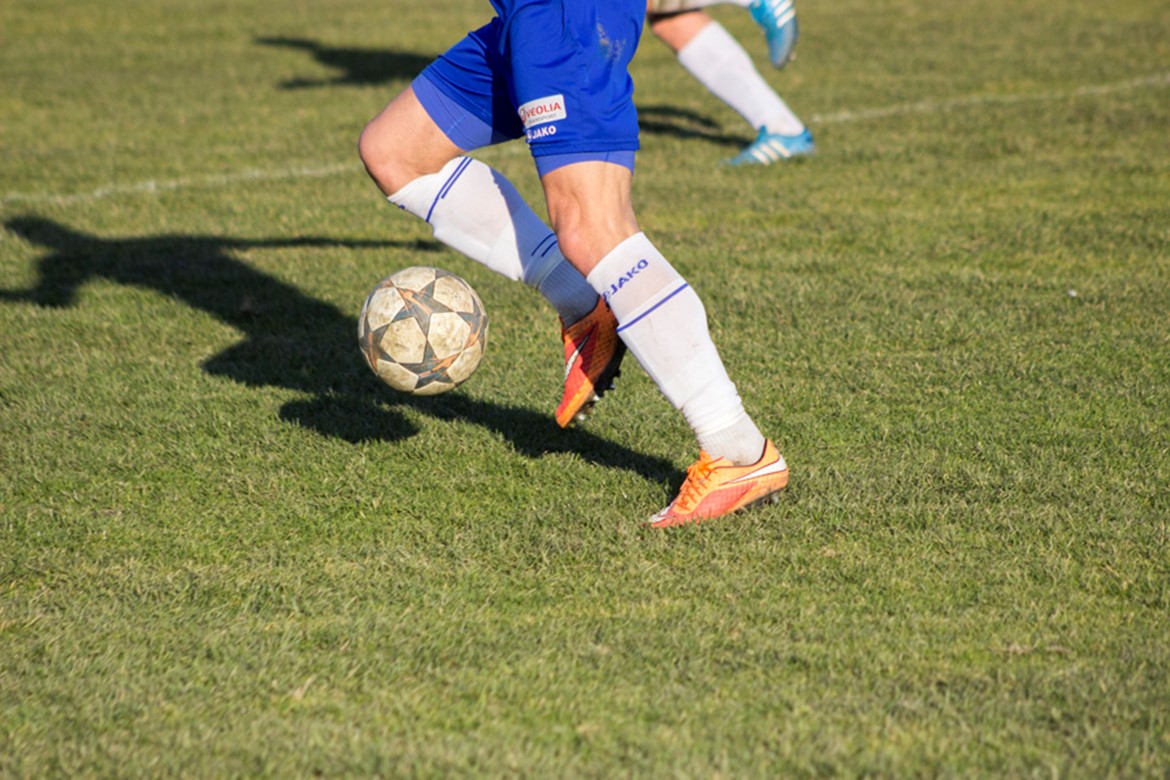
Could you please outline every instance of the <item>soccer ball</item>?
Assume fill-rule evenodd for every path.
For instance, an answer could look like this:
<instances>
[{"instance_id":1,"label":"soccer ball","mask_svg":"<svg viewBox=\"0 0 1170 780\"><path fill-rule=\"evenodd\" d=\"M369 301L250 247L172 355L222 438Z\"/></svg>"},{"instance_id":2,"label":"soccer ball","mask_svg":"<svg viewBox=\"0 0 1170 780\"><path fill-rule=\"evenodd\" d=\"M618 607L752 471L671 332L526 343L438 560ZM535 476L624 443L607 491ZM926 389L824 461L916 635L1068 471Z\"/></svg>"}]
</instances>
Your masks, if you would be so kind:
<instances>
[{"instance_id":1,"label":"soccer ball","mask_svg":"<svg viewBox=\"0 0 1170 780\"><path fill-rule=\"evenodd\" d=\"M488 329L488 319L481 300L467 282L455 274L434 267L412 267L397 272L378 283L365 301L359 316L358 333L360 347L367 364L382 381L398 390L417 395L433 395L449 391L469 378L479 365L485 352Z\"/></svg>"}]
</instances>

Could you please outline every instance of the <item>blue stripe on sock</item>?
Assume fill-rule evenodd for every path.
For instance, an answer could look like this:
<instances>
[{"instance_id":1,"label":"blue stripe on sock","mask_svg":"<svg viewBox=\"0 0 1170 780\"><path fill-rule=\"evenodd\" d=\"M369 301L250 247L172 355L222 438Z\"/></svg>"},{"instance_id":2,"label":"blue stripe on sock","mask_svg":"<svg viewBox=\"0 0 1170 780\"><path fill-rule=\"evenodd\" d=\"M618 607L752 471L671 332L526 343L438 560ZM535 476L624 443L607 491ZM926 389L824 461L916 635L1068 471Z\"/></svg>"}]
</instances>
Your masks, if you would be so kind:
<instances>
[{"instance_id":1,"label":"blue stripe on sock","mask_svg":"<svg viewBox=\"0 0 1170 780\"><path fill-rule=\"evenodd\" d=\"M465 157L456 169L444 184L432 203L425 219L429 223L434 210L441 199L443 199L453 186L457 180L471 163L473 158Z\"/></svg>"},{"instance_id":2,"label":"blue stripe on sock","mask_svg":"<svg viewBox=\"0 0 1170 780\"><path fill-rule=\"evenodd\" d=\"M542 257L548 254L556 244L556 240L555 233L550 232L545 238L541 240L529 255L536 255L547 242L551 242L544 250L541 254Z\"/></svg>"},{"instance_id":3,"label":"blue stripe on sock","mask_svg":"<svg viewBox=\"0 0 1170 780\"><path fill-rule=\"evenodd\" d=\"M650 308L631 321L620 325L616 332L620 333L636 324L662 306L678 294L682 292L690 286L685 280L680 286Z\"/></svg>"}]
</instances>

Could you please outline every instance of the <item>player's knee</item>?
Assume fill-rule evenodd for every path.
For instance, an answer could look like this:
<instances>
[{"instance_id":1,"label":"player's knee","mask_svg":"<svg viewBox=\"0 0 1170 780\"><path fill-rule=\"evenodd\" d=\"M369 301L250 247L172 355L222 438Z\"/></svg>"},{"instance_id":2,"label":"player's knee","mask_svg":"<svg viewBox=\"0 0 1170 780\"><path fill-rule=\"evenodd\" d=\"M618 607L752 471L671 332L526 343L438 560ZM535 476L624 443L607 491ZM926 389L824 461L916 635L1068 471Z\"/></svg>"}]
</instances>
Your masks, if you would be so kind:
<instances>
[{"instance_id":1,"label":"player's knee","mask_svg":"<svg viewBox=\"0 0 1170 780\"><path fill-rule=\"evenodd\" d=\"M389 194L401 189L419 174L412 171L408 162L400 157L397 146L390 142L385 133L380 132L374 121L363 129L358 141L358 150L359 156L367 172L383 192Z\"/></svg>"}]
</instances>

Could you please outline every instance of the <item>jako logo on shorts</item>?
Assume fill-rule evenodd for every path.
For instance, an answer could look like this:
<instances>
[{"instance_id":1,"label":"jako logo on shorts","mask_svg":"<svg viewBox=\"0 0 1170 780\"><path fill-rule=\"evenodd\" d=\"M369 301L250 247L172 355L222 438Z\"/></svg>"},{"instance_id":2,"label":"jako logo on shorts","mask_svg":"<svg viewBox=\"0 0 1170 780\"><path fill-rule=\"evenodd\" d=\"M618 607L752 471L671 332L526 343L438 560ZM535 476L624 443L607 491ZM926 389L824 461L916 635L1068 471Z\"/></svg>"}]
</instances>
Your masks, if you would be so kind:
<instances>
[{"instance_id":1,"label":"jako logo on shorts","mask_svg":"<svg viewBox=\"0 0 1170 780\"><path fill-rule=\"evenodd\" d=\"M557 130L556 125L547 125L549 126L539 127L534 129L526 130L525 133L526 140L530 143L535 140L546 137L555 135Z\"/></svg>"},{"instance_id":2,"label":"jako logo on shorts","mask_svg":"<svg viewBox=\"0 0 1170 780\"><path fill-rule=\"evenodd\" d=\"M608 302L612 296L616 294L622 287L631 281L636 275L649 266L649 261L643 257L637 263L610 285L609 289L603 292L603 299Z\"/></svg>"},{"instance_id":3,"label":"jako logo on shorts","mask_svg":"<svg viewBox=\"0 0 1170 780\"><path fill-rule=\"evenodd\" d=\"M530 101L519 106L518 113L524 127L527 131L534 126L556 121L566 118L567 113L563 94L556 94Z\"/></svg>"}]
</instances>

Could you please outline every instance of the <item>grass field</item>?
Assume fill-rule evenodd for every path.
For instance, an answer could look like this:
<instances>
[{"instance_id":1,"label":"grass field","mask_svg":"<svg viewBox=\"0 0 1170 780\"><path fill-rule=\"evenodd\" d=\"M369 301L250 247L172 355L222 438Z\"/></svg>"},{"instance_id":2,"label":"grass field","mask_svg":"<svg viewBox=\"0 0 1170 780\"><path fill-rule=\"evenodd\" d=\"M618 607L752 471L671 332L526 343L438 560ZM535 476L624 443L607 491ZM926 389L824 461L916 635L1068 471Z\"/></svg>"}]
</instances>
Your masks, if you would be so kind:
<instances>
[{"instance_id":1,"label":"grass field","mask_svg":"<svg viewBox=\"0 0 1170 780\"><path fill-rule=\"evenodd\" d=\"M536 295L435 244L426 225L386 205L363 175L354 149L361 126L435 54L490 13L481 0L268 2L255 0L6 0L0 6L0 721L0 777L324 776L735 777L871 776L1170 777L1170 5L1153 0L1094 3L1041 0L803 0L797 62L767 76L815 131L819 154L807 163L747 171L718 167L753 135L648 36L634 65L644 135L634 192L642 225L703 296L716 340L750 410L792 464L792 486L780 504L694 528L652 533L639 522L668 502L696 452L690 432L636 365L586 426L564 433L552 423L561 370L555 315ZM409 264L442 265L473 282L493 318L488 357L472 381L447 396L421 400L396 396L365 369L355 343L356 311L378 278ZM526 148L514 143L482 154L535 201L540 193ZM766 68L764 44L745 13L721 7L716 14Z\"/></svg>"}]
</instances>

